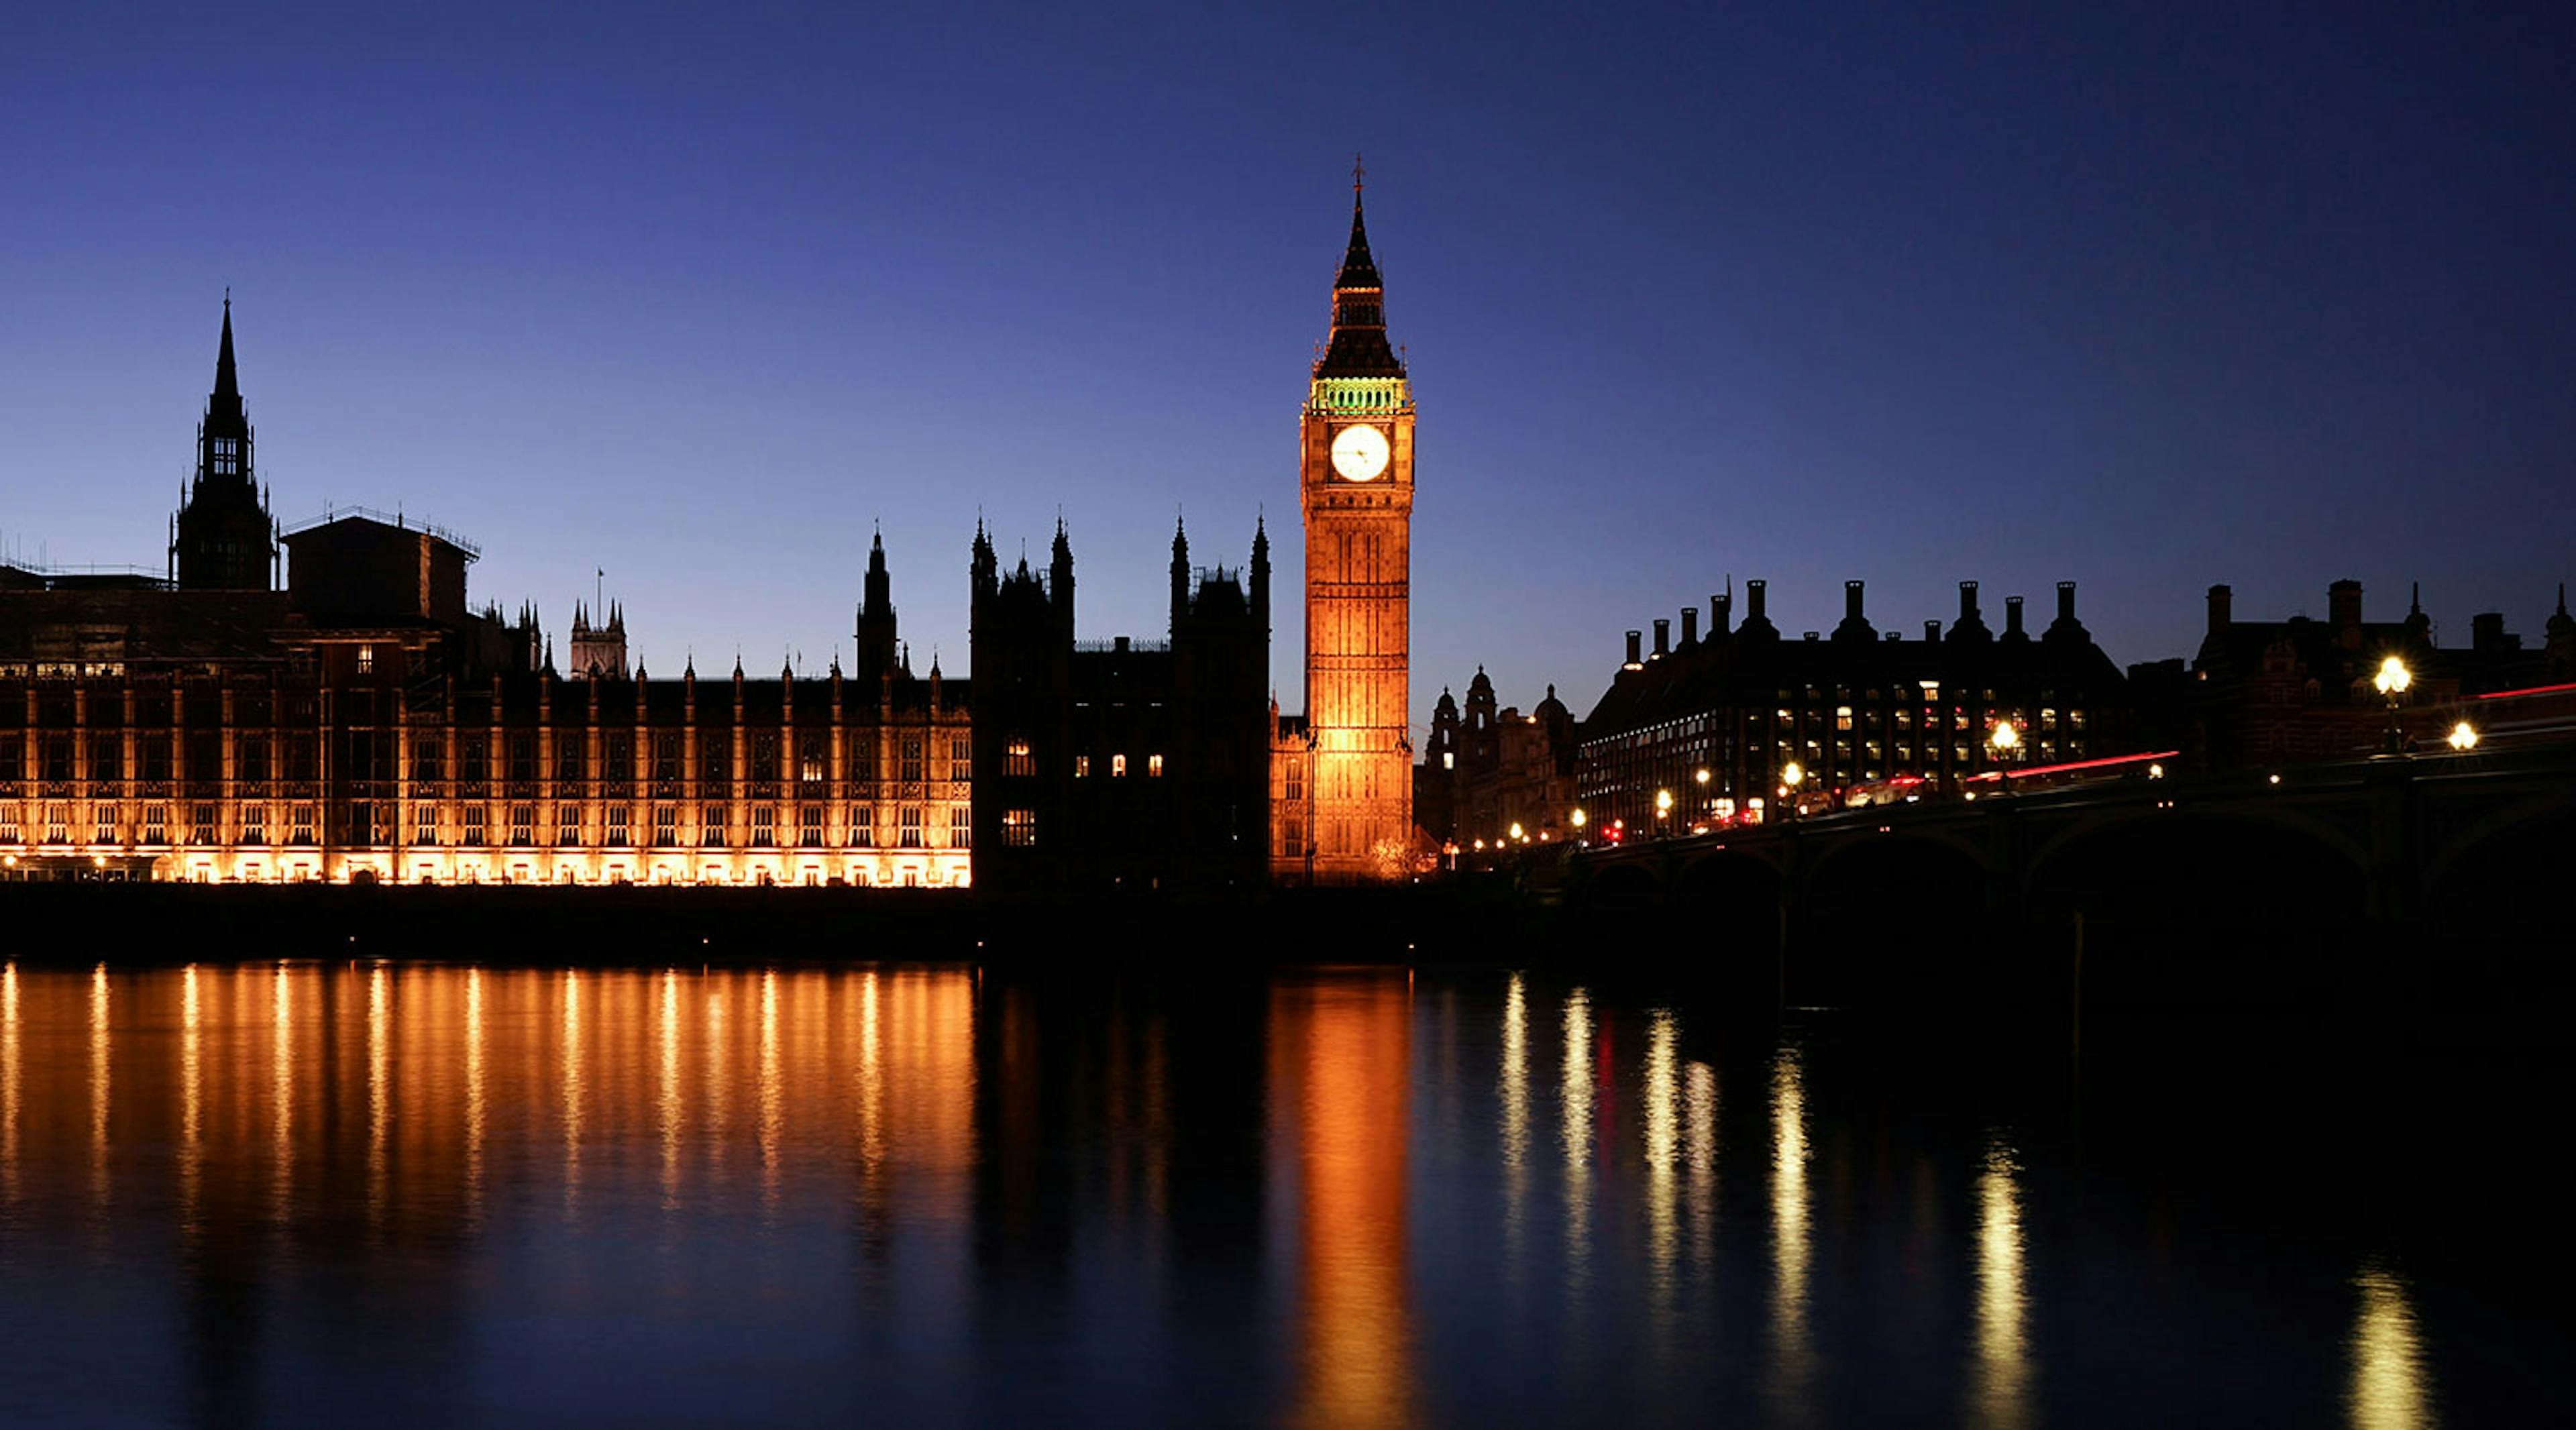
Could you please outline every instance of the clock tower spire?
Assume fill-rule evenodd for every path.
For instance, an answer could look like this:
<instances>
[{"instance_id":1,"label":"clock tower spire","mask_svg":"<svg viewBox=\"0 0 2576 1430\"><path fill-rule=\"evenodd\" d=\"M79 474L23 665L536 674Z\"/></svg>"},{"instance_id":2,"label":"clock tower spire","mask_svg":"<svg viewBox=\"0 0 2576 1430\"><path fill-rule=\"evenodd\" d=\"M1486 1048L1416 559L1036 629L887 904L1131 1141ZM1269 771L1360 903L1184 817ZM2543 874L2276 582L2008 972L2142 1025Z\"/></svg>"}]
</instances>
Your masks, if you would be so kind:
<instances>
[{"instance_id":1,"label":"clock tower spire","mask_svg":"<svg viewBox=\"0 0 2576 1430\"><path fill-rule=\"evenodd\" d=\"M1355 163L1351 237L1334 281L1330 339L1311 371L1309 393L1300 414L1300 473L1306 556L1306 700L1311 757L1311 854L1297 861L1280 849L1280 873L1294 875L1309 869L1319 883L1396 881L1411 872L1411 748L1407 730L1409 650L1409 524L1413 498L1414 406L1404 363L1387 337L1383 283L1365 232L1361 171Z\"/></svg>"}]
</instances>

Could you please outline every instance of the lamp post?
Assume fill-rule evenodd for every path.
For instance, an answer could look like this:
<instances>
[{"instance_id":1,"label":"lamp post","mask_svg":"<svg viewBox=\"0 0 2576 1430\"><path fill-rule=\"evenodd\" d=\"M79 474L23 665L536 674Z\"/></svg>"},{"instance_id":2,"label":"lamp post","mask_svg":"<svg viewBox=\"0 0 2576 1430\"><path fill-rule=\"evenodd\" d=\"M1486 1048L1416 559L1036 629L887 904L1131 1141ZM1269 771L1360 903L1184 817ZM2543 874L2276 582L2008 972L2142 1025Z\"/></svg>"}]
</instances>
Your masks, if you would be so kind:
<instances>
[{"instance_id":1,"label":"lamp post","mask_svg":"<svg viewBox=\"0 0 2576 1430\"><path fill-rule=\"evenodd\" d=\"M1781 779L1779 794L1785 808L1784 817L1794 817L1797 812L1797 791L1803 782L1805 772L1799 763L1793 760L1783 766L1780 773Z\"/></svg>"},{"instance_id":2,"label":"lamp post","mask_svg":"<svg viewBox=\"0 0 2576 1430\"><path fill-rule=\"evenodd\" d=\"M2004 787L2009 788L2009 763L2020 744L2019 730L2008 720L1997 720L1990 729L1988 740L1991 755Z\"/></svg>"},{"instance_id":3,"label":"lamp post","mask_svg":"<svg viewBox=\"0 0 2576 1430\"><path fill-rule=\"evenodd\" d=\"M2393 755L2406 753L2406 740L2399 716L2401 698L2411 685L2411 671L2399 656L2392 654L2384 659L2372 683L2386 699L2388 719L2384 740L2385 751Z\"/></svg>"},{"instance_id":4,"label":"lamp post","mask_svg":"<svg viewBox=\"0 0 2576 1430\"><path fill-rule=\"evenodd\" d=\"M1668 832L1670 815L1673 804L1673 794L1667 787L1656 791L1655 801L1656 831L1658 837L1662 837Z\"/></svg>"},{"instance_id":5,"label":"lamp post","mask_svg":"<svg viewBox=\"0 0 2576 1430\"><path fill-rule=\"evenodd\" d=\"M2475 748L2479 740L2479 736L2473 725L2465 720L2460 720L2448 736L2447 742L2454 751L2465 753Z\"/></svg>"}]
</instances>

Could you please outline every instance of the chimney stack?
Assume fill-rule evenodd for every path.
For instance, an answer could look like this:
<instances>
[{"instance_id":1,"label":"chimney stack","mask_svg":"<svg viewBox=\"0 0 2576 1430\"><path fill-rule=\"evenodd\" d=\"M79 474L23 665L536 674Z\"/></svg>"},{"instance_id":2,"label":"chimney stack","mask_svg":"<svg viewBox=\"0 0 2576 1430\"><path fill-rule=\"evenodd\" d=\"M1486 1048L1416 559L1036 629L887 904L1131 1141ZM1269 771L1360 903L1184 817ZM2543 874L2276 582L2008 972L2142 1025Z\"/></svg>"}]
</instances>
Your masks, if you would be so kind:
<instances>
[{"instance_id":1,"label":"chimney stack","mask_svg":"<svg viewBox=\"0 0 2576 1430\"><path fill-rule=\"evenodd\" d=\"M1979 615L1977 598L1978 582L1971 580L1959 582L1960 599L1959 608L1959 621L1964 622L1978 619Z\"/></svg>"},{"instance_id":2,"label":"chimney stack","mask_svg":"<svg viewBox=\"0 0 2576 1430\"><path fill-rule=\"evenodd\" d=\"M2057 620L2071 623L2076 620L2075 607L2076 582L2069 580L2057 582Z\"/></svg>"},{"instance_id":3,"label":"chimney stack","mask_svg":"<svg viewBox=\"0 0 2576 1430\"><path fill-rule=\"evenodd\" d=\"M1681 644L1684 649L1695 647L1698 642L1698 613L1695 607L1680 609L1681 629Z\"/></svg>"},{"instance_id":4,"label":"chimney stack","mask_svg":"<svg viewBox=\"0 0 2576 1430\"><path fill-rule=\"evenodd\" d=\"M2342 579L2331 583L2329 590L2329 620L2338 642L2348 648L2358 648L2362 618L2362 584L2356 580Z\"/></svg>"},{"instance_id":5,"label":"chimney stack","mask_svg":"<svg viewBox=\"0 0 2576 1430\"><path fill-rule=\"evenodd\" d=\"M1846 620L1856 622L1863 620L1864 602L1864 581L1856 580L1846 580Z\"/></svg>"},{"instance_id":6,"label":"chimney stack","mask_svg":"<svg viewBox=\"0 0 2576 1430\"><path fill-rule=\"evenodd\" d=\"M2232 591L2230 586L2225 584L2214 584L2207 589L2208 634L2215 635L2227 631L2232 622Z\"/></svg>"},{"instance_id":7,"label":"chimney stack","mask_svg":"<svg viewBox=\"0 0 2576 1430\"><path fill-rule=\"evenodd\" d=\"M1747 581L1748 613L1748 620L1766 619L1765 600L1766 581L1759 579Z\"/></svg>"},{"instance_id":8,"label":"chimney stack","mask_svg":"<svg viewBox=\"0 0 2576 1430\"><path fill-rule=\"evenodd\" d=\"M1669 654L1669 644L1670 620L1663 618L1653 620L1654 636L1654 656L1660 658Z\"/></svg>"},{"instance_id":9,"label":"chimney stack","mask_svg":"<svg viewBox=\"0 0 2576 1430\"><path fill-rule=\"evenodd\" d=\"M2024 598L2018 595L2006 597L2006 636L2025 636L2024 623Z\"/></svg>"},{"instance_id":10,"label":"chimney stack","mask_svg":"<svg viewBox=\"0 0 2576 1430\"><path fill-rule=\"evenodd\" d=\"M1711 605L1711 625L1710 634L1712 639L1724 637L1730 633L1731 594L1713 594L1710 599Z\"/></svg>"},{"instance_id":11,"label":"chimney stack","mask_svg":"<svg viewBox=\"0 0 2576 1430\"><path fill-rule=\"evenodd\" d=\"M1936 619L1924 621L1924 639L1930 643L1938 643L1941 635L1941 623Z\"/></svg>"},{"instance_id":12,"label":"chimney stack","mask_svg":"<svg viewBox=\"0 0 2576 1430\"><path fill-rule=\"evenodd\" d=\"M1643 662L1641 651L1642 631L1632 629L1626 632L1626 652L1625 665L1631 668L1641 667Z\"/></svg>"}]
</instances>

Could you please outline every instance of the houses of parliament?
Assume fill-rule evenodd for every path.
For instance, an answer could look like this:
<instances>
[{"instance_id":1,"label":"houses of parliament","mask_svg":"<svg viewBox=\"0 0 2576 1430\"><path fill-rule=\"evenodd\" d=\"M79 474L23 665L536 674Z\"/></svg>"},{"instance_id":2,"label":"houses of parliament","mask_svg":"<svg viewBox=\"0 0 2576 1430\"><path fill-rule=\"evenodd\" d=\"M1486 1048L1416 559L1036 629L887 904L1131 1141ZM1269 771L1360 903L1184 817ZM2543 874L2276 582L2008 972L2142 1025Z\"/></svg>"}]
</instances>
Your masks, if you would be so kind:
<instances>
[{"instance_id":1,"label":"houses of parliament","mask_svg":"<svg viewBox=\"0 0 2576 1430\"><path fill-rule=\"evenodd\" d=\"M648 674L628 657L623 609L577 609L561 663L533 608L472 607L466 577L479 549L452 531L365 509L284 527L272 515L239 376L229 297L191 483L170 527L166 575L66 572L0 564L0 879L138 879L235 882L851 885L1032 890L1389 882L1413 871L1407 654L1414 411L1405 366L1392 346L1355 180L1349 243L1333 284L1331 332L1299 412L1299 489L1305 529L1305 710L1283 714L1269 689L1269 537L1256 521L1245 565L1194 565L1185 530L1172 538L1170 627L1164 640L1076 640L1072 538L1059 522L1045 569L1003 568L980 524L969 549L971 679L914 670L904 650L882 538L870 549L856 612L854 662L823 675Z\"/></svg>"}]
</instances>

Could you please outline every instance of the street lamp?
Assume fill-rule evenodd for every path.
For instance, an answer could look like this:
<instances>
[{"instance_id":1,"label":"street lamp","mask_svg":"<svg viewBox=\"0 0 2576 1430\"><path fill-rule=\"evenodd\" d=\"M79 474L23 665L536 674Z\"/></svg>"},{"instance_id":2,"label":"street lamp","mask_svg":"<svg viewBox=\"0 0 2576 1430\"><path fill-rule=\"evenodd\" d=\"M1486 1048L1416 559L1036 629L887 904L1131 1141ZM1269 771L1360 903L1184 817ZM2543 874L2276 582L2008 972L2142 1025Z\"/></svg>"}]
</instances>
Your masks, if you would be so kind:
<instances>
[{"instance_id":1,"label":"street lamp","mask_svg":"<svg viewBox=\"0 0 2576 1430\"><path fill-rule=\"evenodd\" d=\"M1781 770L1782 783L1779 792L1786 807L1786 815L1793 817L1798 812L1796 792L1803 782L1805 773L1800 764L1793 760L1786 763Z\"/></svg>"},{"instance_id":2,"label":"street lamp","mask_svg":"<svg viewBox=\"0 0 2576 1430\"><path fill-rule=\"evenodd\" d=\"M1988 743L1994 764L2004 784L2009 785L2009 761L2021 742L2018 731L2009 720L1997 720L1990 729Z\"/></svg>"},{"instance_id":3,"label":"street lamp","mask_svg":"<svg viewBox=\"0 0 2576 1430\"><path fill-rule=\"evenodd\" d=\"M2474 727L2465 719L2457 723L2448 738L2448 744L2456 751L2465 753L2477 745L2479 736Z\"/></svg>"},{"instance_id":4,"label":"street lamp","mask_svg":"<svg viewBox=\"0 0 2576 1430\"><path fill-rule=\"evenodd\" d=\"M2397 754L2406 752L2406 741L2399 717L2401 698L2412 684L2411 672L2399 655L2391 654L2384 659L2372 683L2386 699L2388 716L2385 744L2387 752Z\"/></svg>"},{"instance_id":5,"label":"street lamp","mask_svg":"<svg viewBox=\"0 0 2576 1430\"><path fill-rule=\"evenodd\" d=\"M1584 809L1578 806L1572 809L1569 816L1570 823L1577 831L1585 827L1588 817Z\"/></svg>"},{"instance_id":6,"label":"street lamp","mask_svg":"<svg viewBox=\"0 0 2576 1430\"><path fill-rule=\"evenodd\" d=\"M1673 802L1672 792L1667 788L1658 790L1655 797L1655 811L1657 822L1657 832L1659 836L1666 831Z\"/></svg>"}]
</instances>

